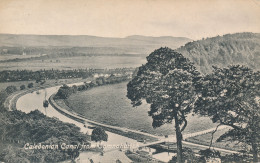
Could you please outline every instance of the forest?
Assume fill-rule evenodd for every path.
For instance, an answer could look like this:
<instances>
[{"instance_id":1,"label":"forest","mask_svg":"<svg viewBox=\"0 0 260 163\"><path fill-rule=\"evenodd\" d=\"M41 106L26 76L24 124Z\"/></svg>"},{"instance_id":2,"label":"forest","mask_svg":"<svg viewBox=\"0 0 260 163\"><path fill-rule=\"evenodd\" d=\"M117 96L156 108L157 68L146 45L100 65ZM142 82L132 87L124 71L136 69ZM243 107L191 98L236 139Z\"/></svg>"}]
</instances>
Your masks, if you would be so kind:
<instances>
[{"instance_id":1,"label":"forest","mask_svg":"<svg viewBox=\"0 0 260 163\"><path fill-rule=\"evenodd\" d=\"M205 74L212 72L212 65L216 65L220 67L225 67L230 64L234 64L245 65L253 69L259 70L260 56L260 34L256 33L238 33L234 34L227 34L223 36L218 36L210 38L204 38L200 40L187 43L176 50L191 60L195 64L199 71Z\"/></svg>"}]
</instances>

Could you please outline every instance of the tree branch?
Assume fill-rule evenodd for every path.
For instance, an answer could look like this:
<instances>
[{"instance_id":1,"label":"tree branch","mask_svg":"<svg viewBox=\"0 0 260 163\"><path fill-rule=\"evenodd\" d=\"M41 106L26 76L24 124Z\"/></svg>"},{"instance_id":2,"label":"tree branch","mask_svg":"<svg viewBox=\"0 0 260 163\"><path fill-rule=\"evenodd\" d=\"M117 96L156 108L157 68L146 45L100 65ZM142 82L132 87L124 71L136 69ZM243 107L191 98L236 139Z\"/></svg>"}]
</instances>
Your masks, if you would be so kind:
<instances>
[{"instance_id":1,"label":"tree branch","mask_svg":"<svg viewBox=\"0 0 260 163\"><path fill-rule=\"evenodd\" d=\"M184 114L185 109L189 106L193 104L197 101L198 97L199 96L195 96L194 100L189 103L183 110L183 111L179 111L178 113L180 117L181 116L181 117L184 122L184 124L181 129L180 132L183 132L185 129L187 125L187 121ZM180 116L179 112L182 114Z\"/></svg>"},{"instance_id":2,"label":"tree branch","mask_svg":"<svg viewBox=\"0 0 260 163\"><path fill-rule=\"evenodd\" d=\"M198 96L195 96L194 100L190 101L190 103L182 110L186 110L189 106L194 105L197 100L198 100Z\"/></svg>"},{"instance_id":3,"label":"tree branch","mask_svg":"<svg viewBox=\"0 0 260 163\"><path fill-rule=\"evenodd\" d=\"M218 124L215 130L211 133L212 135L211 134L211 139L209 147L209 150L211 148L214 136L215 132L217 131L218 127L222 125L221 123L219 124Z\"/></svg>"},{"instance_id":4,"label":"tree branch","mask_svg":"<svg viewBox=\"0 0 260 163\"><path fill-rule=\"evenodd\" d=\"M184 122L184 124L181 129L180 132L183 132L187 125L187 120L186 119L183 111L181 111L181 117Z\"/></svg>"},{"instance_id":5,"label":"tree branch","mask_svg":"<svg viewBox=\"0 0 260 163\"><path fill-rule=\"evenodd\" d=\"M220 124L229 126L235 129L240 130L241 130L241 128L231 123L226 123L222 121L219 119L220 120Z\"/></svg>"}]
</instances>

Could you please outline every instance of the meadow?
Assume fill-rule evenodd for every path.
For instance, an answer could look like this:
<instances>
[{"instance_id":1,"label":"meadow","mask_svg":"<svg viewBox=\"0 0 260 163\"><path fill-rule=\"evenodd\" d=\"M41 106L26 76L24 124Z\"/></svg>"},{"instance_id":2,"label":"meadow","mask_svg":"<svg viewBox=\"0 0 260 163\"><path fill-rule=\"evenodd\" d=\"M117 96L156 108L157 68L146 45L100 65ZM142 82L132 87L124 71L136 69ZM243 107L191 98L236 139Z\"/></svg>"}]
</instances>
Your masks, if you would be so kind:
<instances>
[{"instance_id":1,"label":"meadow","mask_svg":"<svg viewBox=\"0 0 260 163\"><path fill-rule=\"evenodd\" d=\"M227 140L224 140L220 142L217 142L217 139L226 132L230 129L229 127L224 129L216 131L213 136L212 145L212 146L216 147L223 148L231 150L246 150L248 146L244 144L240 143L239 143L236 141L231 142ZM185 139L190 142L197 143L195 144L209 145L211 141L212 135L211 131L210 133L205 134L193 137L192 137Z\"/></svg>"},{"instance_id":2,"label":"meadow","mask_svg":"<svg viewBox=\"0 0 260 163\"><path fill-rule=\"evenodd\" d=\"M93 69L109 69L129 67L138 67L145 63L146 61L145 57L143 56L90 56L79 56L75 57L54 58L39 60L30 60L11 62L4 62L0 64L0 71L5 70L24 70L22 69L37 71L35 70L46 69L57 69L61 70L76 69L95 68Z\"/></svg>"},{"instance_id":3,"label":"meadow","mask_svg":"<svg viewBox=\"0 0 260 163\"><path fill-rule=\"evenodd\" d=\"M174 124L166 124L158 128L153 129L152 124L152 118L148 116L149 106L148 104L144 104L138 107L132 107L130 100L126 96L127 91L126 89L127 81L119 84L107 85L94 88L90 90L86 91L79 92L70 96L67 100L71 109L76 112L84 116L88 119L112 125L124 127L142 131L158 135L170 135L175 134ZM188 125L184 133L191 133L215 127L216 125L212 123L210 119L205 117L194 116L190 113L187 118L188 122Z\"/></svg>"}]
</instances>

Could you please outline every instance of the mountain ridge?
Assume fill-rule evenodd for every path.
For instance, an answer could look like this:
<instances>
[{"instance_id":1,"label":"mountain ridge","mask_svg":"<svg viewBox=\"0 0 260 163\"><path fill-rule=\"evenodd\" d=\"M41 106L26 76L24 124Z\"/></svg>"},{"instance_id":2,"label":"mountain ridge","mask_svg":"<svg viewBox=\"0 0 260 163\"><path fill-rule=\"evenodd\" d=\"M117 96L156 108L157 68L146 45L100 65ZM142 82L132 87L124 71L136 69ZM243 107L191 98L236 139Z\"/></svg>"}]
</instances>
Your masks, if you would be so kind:
<instances>
[{"instance_id":1,"label":"mountain ridge","mask_svg":"<svg viewBox=\"0 0 260 163\"><path fill-rule=\"evenodd\" d=\"M173 49L173 47L177 48L177 47L182 45L191 40L191 39L183 37L164 36L160 37L147 36L136 35L128 36L123 38L111 37L103 37L87 35L43 35L23 34L19 35L15 34L0 34L0 46L55 46L59 46L82 47L111 47L126 46L130 45L134 46L147 45L149 46L160 45L162 41L165 45L165 46L170 45ZM138 40L137 37L138 36Z\"/></svg>"}]
</instances>

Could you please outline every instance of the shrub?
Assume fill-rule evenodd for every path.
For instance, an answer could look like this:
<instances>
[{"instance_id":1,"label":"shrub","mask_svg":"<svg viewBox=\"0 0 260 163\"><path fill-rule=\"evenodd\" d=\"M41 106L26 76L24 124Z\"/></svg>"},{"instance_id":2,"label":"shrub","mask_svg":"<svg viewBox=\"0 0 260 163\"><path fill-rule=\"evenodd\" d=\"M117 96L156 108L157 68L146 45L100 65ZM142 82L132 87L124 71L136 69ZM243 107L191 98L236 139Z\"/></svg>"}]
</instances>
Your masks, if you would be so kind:
<instances>
[{"instance_id":1,"label":"shrub","mask_svg":"<svg viewBox=\"0 0 260 163\"><path fill-rule=\"evenodd\" d=\"M28 88L32 88L33 87L33 83L29 83L28 86Z\"/></svg>"},{"instance_id":2,"label":"shrub","mask_svg":"<svg viewBox=\"0 0 260 163\"><path fill-rule=\"evenodd\" d=\"M26 88L25 85L21 85L20 88L20 90L24 90Z\"/></svg>"},{"instance_id":3,"label":"shrub","mask_svg":"<svg viewBox=\"0 0 260 163\"><path fill-rule=\"evenodd\" d=\"M71 95L73 91L72 88L71 88L65 84L61 87L60 87L56 95L56 98L65 99L66 99Z\"/></svg>"},{"instance_id":4,"label":"shrub","mask_svg":"<svg viewBox=\"0 0 260 163\"><path fill-rule=\"evenodd\" d=\"M11 85L12 86L9 86L5 89L8 94L10 94L18 90L17 89L15 86Z\"/></svg>"}]
</instances>

